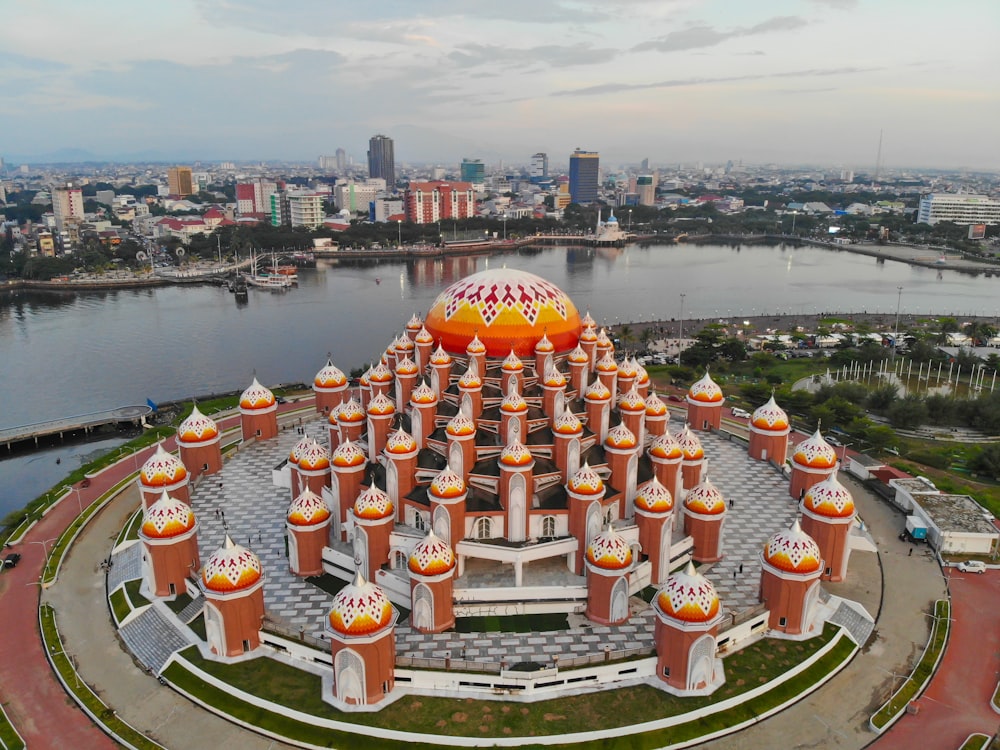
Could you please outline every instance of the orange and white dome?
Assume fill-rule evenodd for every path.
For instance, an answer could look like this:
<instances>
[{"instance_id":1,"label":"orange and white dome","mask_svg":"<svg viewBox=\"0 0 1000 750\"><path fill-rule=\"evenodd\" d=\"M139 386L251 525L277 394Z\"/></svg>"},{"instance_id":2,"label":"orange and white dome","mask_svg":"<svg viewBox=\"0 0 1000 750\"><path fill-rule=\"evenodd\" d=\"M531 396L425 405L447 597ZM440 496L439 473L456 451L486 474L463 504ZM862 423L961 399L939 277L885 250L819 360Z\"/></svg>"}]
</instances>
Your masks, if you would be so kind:
<instances>
[{"instance_id":1,"label":"orange and white dome","mask_svg":"<svg viewBox=\"0 0 1000 750\"><path fill-rule=\"evenodd\" d=\"M676 436L677 442L681 449L684 460L691 461L701 460L704 456L704 450L700 440L697 435L692 432L686 424L684 429L680 435Z\"/></svg>"},{"instance_id":2,"label":"orange and white dome","mask_svg":"<svg viewBox=\"0 0 1000 750\"><path fill-rule=\"evenodd\" d=\"M786 572L800 574L806 574L818 572L822 565L822 555L816 542L802 530L797 520L790 529L778 531L764 544L763 559L767 564Z\"/></svg>"},{"instance_id":3,"label":"orange and white dome","mask_svg":"<svg viewBox=\"0 0 1000 750\"><path fill-rule=\"evenodd\" d=\"M297 465L302 454L309 448L313 441L313 439L307 435L304 435L293 447L289 453L288 462L292 465Z\"/></svg>"},{"instance_id":4,"label":"orange and white dome","mask_svg":"<svg viewBox=\"0 0 1000 750\"><path fill-rule=\"evenodd\" d=\"M610 351L597 361L595 368L597 372L608 374L611 373L617 373L619 369L618 365Z\"/></svg>"},{"instance_id":5,"label":"orange and white dome","mask_svg":"<svg viewBox=\"0 0 1000 750\"><path fill-rule=\"evenodd\" d=\"M569 354L567 357L568 361L575 364L584 364L589 362L589 357L581 346L577 345Z\"/></svg>"},{"instance_id":6,"label":"orange and white dome","mask_svg":"<svg viewBox=\"0 0 1000 750\"><path fill-rule=\"evenodd\" d=\"M405 356L397 363L395 371L397 375L406 376L416 375L419 371L419 369L415 362L407 355L403 355Z\"/></svg>"},{"instance_id":7,"label":"orange and white dome","mask_svg":"<svg viewBox=\"0 0 1000 750\"><path fill-rule=\"evenodd\" d=\"M713 404L721 404L724 400L724 395L721 389L712 379L706 369L705 375L699 380L690 386L687 396L687 400L692 403Z\"/></svg>"},{"instance_id":8,"label":"orange and white dome","mask_svg":"<svg viewBox=\"0 0 1000 750\"><path fill-rule=\"evenodd\" d=\"M839 481L834 472L826 479L811 486L806 492L802 501L802 508L816 515L828 518L852 518L855 514L855 505L852 495Z\"/></svg>"},{"instance_id":9,"label":"orange and white dome","mask_svg":"<svg viewBox=\"0 0 1000 750\"><path fill-rule=\"evenodd\" d=\"M656 417L667 416L669 422L669 410L665 403L658 396L654 391L645 400L645 409L647 417Z\"/></svg>"},{"instance_id":10,"label":"orange and white dome","mask_svg":"<svg viewBox=\"0 0 1000 750\"><path fill-rule=\"evenodd\" d=\"M671 494L654 475L652 479L644 483L637 488L634 504L637 509L651 513L665 513L671 511L675 505Z\"/></svg>"},{"instance_id":11,"label":"orange and white dome","mask_svg":"<svg viewBox=\"0 0 1000 750\"><path fill-rule=\"evenodd\" d=\"M296 497L289 506L286 515L287 522L293 526L312 526L322 523L331 517L331 512L322 497L316 494L307 488Z\"/></svg>"},{"instance_id":12,"label":"orange and white dome","mask_svg":"<svg viewBox=\"0 0 1000 750\"><path fill-rule=\"evenodd\" d=\"M465 350L467 355L481 355L487 353L487 348L479 338L477 333L475 333L472 339L468 344Z\"/></svg>"},{"instance_id":13,"label":"orange and white dome","mask_svg":"<svg viewBox=\"0 0 1000 750\"><path fill-rule=\"evenodd\" d=\"M459 412L446 424L446 433L451 436L458 437L463 437L473 435L476 431L476 426L474 421L467 415L463 412Z\"/></svg>"},{"instance_id":14,"label":"orange and white dome","mask_svg":"<svg viewBox=\"0 0 1000 750\"><path fill-rule=\"evenodd\" d=\"M374 368L374 366L370 364L369 368L359 377L359 382L360 386L367 388L370 384L370 378Z\"/></svg>"},{"instance_id":15,"label":"orange and white dome","mask_svg":"<svg viewBox=\"0 0 1000 750\"><path fill-rule=\"evenodd\" d=\"M221 436L216 422L201 413L196 404L195 404L191 413L178 427L176 437L178 442L184 444L199 444L217 439Z\"/></svg>"},{"instance_id":16,"label":"orange and white dome","mask_svg":"<svg viewBox=\"0 0 1000 750\"><path fill-rule=\"evenodd\" d=\"M346 401L342 402L336 410L336 419L338 422L353 423L364 421L365 417L365 413L360 403L352 397Z\"/></svg>"},{"instance_id":17,"label":"orange and white dome","mask_svg":"<svg viewBox=\"0 0 1000 750\"><path fill-rule=\"evenodd\" d=\"M413 573L424 576L434 576L446 573L454 568L456 560L453 550L448 542L437 537L432 530L414 546L408 560L408 568Z\"/></svg>"},{"instance_id":18,"label":"orange and white dome","mask_svg":"<svg viewBox=\"0 0 1000 750\"><path fill-rule=\"evenodd\" d=\"M628 568L632 565L633 557L631 547L628 542L614 531L613 527L609 526L603 531L595 534L587 548L585 554L587 562L596 567L606 570L620 571Z\"/></svg>"},{"instance_id":19,"label":"orange and white dome","mask_svg":"<svg viewBox=\"0 0 1000 750\"><path fill-rule=\"evenodd\" d=\"M554 367L551 367L546 370L543 380L543 385L550 388L563 388L566 384L566 379L562 372Z\"/></svg>"},{"instance_id":20,"label":"orange and white dome","mask_svg":"<svg viewBox=\"0 0 1000 750\"><path fill-rule=\"evenodd\" d=\"M567 295L553 284L533 274L518 270L503 268L484 271L468 276L453 284L441 293L428 312L425 325L434 336L440 339L447 350L453 352L466 351L466 344L475 336L481 339L489 356L502 358L512 347L520 357L533 354L535 343L543 336L547 336L557 351L567 351L573 347L581 328L579 313Z\"/></svg>"},{"instance_id":21,"label":"orange and white dome","mask_svg":"<svg viewBox=\"0 0 1000 750\"><path fill-rule=\"evenodd\" d=\"M547 338L547 333L543 333L542 338L534 345L534 352L537 354L545 354L554 352L555 348L551 341Z\"/></svg>"},{"instance_id":22,"label":"orange and white dome","mask_svg":"<svg viewBox=\"0 0 1000 750\"><path fill-rule=\"evenodd\" d=\"M522 413L527 411L528 407L527 403L521 395L515 391L507 394L502 401L500 406L500 410L505 413Z\"/></svg>"},{"instance_id":23,"label":"orange and white dome","mask_svg":"<svg viewBox=\"0 0 1000 750\"><path fill-rule=\"evenodd\" d=\"M324 471L330 468L331 463L330 459L330 455L326 447L313 440L309 446L300 454L298 462L299 470L307 472L312 471Z\"/></svg>"},{"instance_id":24,"label":"orange and white dome","mask_svg":"<svg viewBox=\"0 0 1000 750\"><path fill-rule=\"evenodd\" d=\"M598 335L594 327L586 327L580 334L578 340L579 343L596 343L598 340Z\"/></svg>"},{"instance_id":25,"label":"orange and white dome","mask_svg":"<svg viewBox=\"0 0 1000 750\"><path fill-rule=\"evenodd\" d=\"M793 451L792 460L793 464L803 467L822 470L835 468L837 464L837 458L834 450L817 429L813 435L796 445Z\"/></svg>"},{"instance_id":26,"label":"orange and white dome","mask_svg":"<svg viewBox=\"0 0 1000 750\"><path fill-rule=\"evenodd\" d=\"M327 619L332 630L341 636L367 636L372 635L395 623L396 614L389 600L380 587L368 581L358 572L353 582L341 589L335 596Z\"/></svg>"},{"instance_id":27,"label":"orange and white dome","mask_svg":"<svg viewBox=\"0 0 1000 750\"><path fill-rule=\"evenodd\" d=\"M598 348L604 349L605 348L609 348L613 353L613 344L609 337L605 328L601 328L597 336L596 340Z\"/></svg>"},{"instance_id":28,"label":"orange and white dome","mask_svg":"<svg viewBox=\"0 0 1000 750\"><path fill-rule=\"evenodd\" d=\"M694 565L690 562L684 570L675 572L668 576L655 599L657 609L664 615L675 620L688 623L709 623L717 617L721 606L718 594L710 581L695 570Z\"/></svg>"},{"instance_id":29,"label":"orange and white dome","mask_svg":"<svg viewBox=\"0 0 1000 750\"><path fill-rule=\"evenodd\" d=\"M643 365L639 363L633 357L633 362L635 365L636 376L635 374L635 382L637 386L643 386L649 383L650 380L648 372Z\"/></svg>"},{"instance_id":30,"label":"orange and white dome","mask_svg":"<svg viewBox=\"0 0 1000 750\"><path fill-rule=\"evenodd\" d=\"M397 355L397 357L402 354L411 354L415 349L415 343L404 333L398 337L394 345L394 350Z\"/></svg>"},{"instance_id":31,"label":"orange and white dome","mask_svg":"<svg viewBox=\"0 0 1000 750\"><path fill-rule=\"evenodd\" d=\"M462 477L451 469L450 467L446 467L433 479L428 490L430 497L447 500L462 496L466 491L466 484Z\"/></svg>"},{"instance_id":32,"label":"orange and white dome","mask_svg":"<svg viewBox=\"0 0 1000 750\"><path fill-rule=\"evenodd\" d=\"M151 505L144 513L141 529L142 535L150 539L168 539L185 533L195 528L195 517L191 509L186 503L171 496L164 491L158 500Z\"/></svg>"},{"instance_id":33,"label":"orange and white dome","mask_svg":"<svg viewBox=\"0 0 1000 750\"><path fill-rule=\"evenodd\" d=\"M422 325L419 331L414 338L414 342L421 345L432 344L434 339L430 332Z\"/></svg>"},{"instance_id":34,"label":"orange and white dome","mask_svg":"<svg viewBox=\"0 0 1000 750\"><path fill-rule=\"evenodd\" d=\"M706 480L690 490L685 497L683 504L686 509L693 513L704 515L720 515L726 512L726 502L721 492L708 480Z\"/></svg>"},{"instance_id":35,"label":"orange and white dome","mask_svg":"<svg viewBox=\"0 0 1000 750\"><path fill-rule=\"evenodd\" d=\"M598 402L609 401L611 397L611 391L598 379L593 382L586 390L585 395L585 400L589 401Z\"/></svg>"},{"instance_id":36,"label":"orange and white dome","mask_svg":"<svg viewBox=\"0 0 1000 750\"><path fill-rule=\"evenodd\" d=\"M367 520L382 520L394 514L394 506L387 493L383 491L373 484L363 491L355 501L353 508L354 515L359 518Z\"/></svg>"},{"instance_id":37,"label":"orange and white dome","mask_svg":"<svg viewBox=\"0 0 1000 750\"><path fill-rule=\"evenodd\" d=\"M588 310L583 318L581 322L582 326L586 329L592 329L596 328L596 322L593 318Z\"/></svg>"},{"instance_id":38,"label":"orange and white dome","mask_svg":"<svg viewBox=\"0 0 1000 750\"><path fill-rule=\"evenodd\" d=\"M218 593L231 593L247 589L260 581L263 575L263 570L259 558L251 551L237 544L227 535L222 547L211 555L201 570L201 581L206 590Z\"/></svg>"},{"instance_id":39,"label":"orange and white dome","mask_svg":"<svg viewBox=\"0 0 1000 750\"><path fill-rule=\"evenodd\" d=\"M423 380L410 394L410 403L418 405L424 405L435 404L438 399L433 389Z\"/></svg>"},{"instance_id":40,"label":"orange and white dome","mask_svg":"<svg viewBox=\"0 0 1000 750\"><path fill-rule=\"evenodd\" d=\"M341 468L355 467L364 464L367 460L363 451L353 442L349 440L345 440L338 445L333 454L332 459L333 466Z\"/></svg>"},{"instance_id":41,"label":"orange and white dome","mask_svg":"<svg viewBox=\"0 0 1000 750\"><path fill-rule=\"evenodd\" d=\"M344 373L338 368L328 359L327 363L316 375L314 379L314 388L318 390L342 388L347 385L347 379Z\"/></svg>"},{"instance_id":42,"label":"orange and white dome","mask_svg":"<svg viewBox=\"0 0 1000 750\"><path fill-rule=\"evenodd\" d=\"M630 378L635 378L637 371L636 369L637 365L633 359L626 356L620 365L618 365L618 371L619 377Z\"/></svg>"},{"instance_id":43,"label":"orange and white dome","mask_svg":"<svg viewBox=\"0 0 1000 750\"><path fill-rule=\"evenodd\" d=\"M603 481L596 471L590 467L586 462L570 479L567 485L567 489L571 492L581 495L602 495L605 491L605 486Z\"/></svg>"},{"instance_id":44,"label":"orange and white dome","mask_svg":"<svg viewBox=\"0 0 1000 750\"><path fill-rule=\"evenodd\" d=\"M519 440L515 438L502 449L499 459L501 465L509 467L524 467L532 464L534 460L532 454Z\"/></svg>"},{"instance_id":45,"label":"orange and white dome","mask_svg":"<svg viewBox=\"0 0 1000 750\"><path fill-rule=\"evenodd\" d=\"M269 410L276 406L276 400L273 393L267 388L259 383L255 376L252 383L242 394L239 403L241 410L245 412L262 411Z\"/></svg>"},{"instance_id":46,"label":"orange and white dome","mask_svg":"<svg viewBox=\"0 0 1000 750\"><path fill-rule=\"evenodd\" d=\"M684 458L684 453L679 443L675 437L668 432L664 432L663 434L656 436L650 446L649 451L650 456L661 459L668 460L676 460Z\"/></svg>"},{"instance_id":47,"label":"orange and white dome","mask_svg":"<svg viewBox=\"0 0 1000 750\"><path fill-rule=\"evenodd\" d=\"M507 373L511 373L522 372L524 369L524 365L520 358L516 354L512 348L510 352L504 359L502 362L501 367L502 372Z\"/></svg>"},{"instance_id":48,"label":"orange and white dome","mask_svg":"<svg viewBox=\"0 0 1000 750\"><path fill-rule=\"evenodd\" d=\"M177 457L166 451L160 442L157 449L143 465L139 475L139 480L143 487L166 487L182 481L187 478L188 473L182 461Z\"/></svg>"},{"instance_id":49,"label":"orange and white dome","mask_svg":"<svg viewBox=\"0 0 1000 750\"><path fill-rule=\"evenodd\" d=\"M380 361L371 371L369 375L369 382L372 384L385 384L391 382L393 378L392 372L385 363Z\"/></svg>"},{"instance_id":50,"label":"orange and white dome","mask_svg":"<svg viewBox=\"0 0 1000 750\"><path fill-rule=\"evenodd\" d=\"M788 417L786 412L778 406L772 394L769 400L753 412L750 421L751 426L763 432L787 433L790 428Z\"/></svg>"},{"instance_id":51,"label":"orange and white dome","mask_svg":"<svg viewBox=\"0 0 1000 750\"><path fill-rule=\"evenodd\" d=\"M440 341L437 349L432 354L430 360L430 364L435 365L448 365L452 363L452 358L444 349Z\"/></svg>"},{"instance_id":52,"label":"orange and white dome","mask_svg":"<svg viewBox=\"0 0 1000 750\"><path fill-rule=\"evenodd\" d=\"M374 416L385 416L395 414L395 404L383 393L379 393L368 402L367 413Z\"/></svg>"},{"instance_id":53,"label":"orange and white dome","mask_svg":"<svg viewBox=\"0 0 1000 750\"><path fill-rule=\"evenodd\" d=\"M637 439L635 435L624 423L620 423L609 430L605 439L605 446L611 448L622 450L627 450L634 449L637 445Z\"/></svg>"},{"instance_id":54,"label":"orange and white dome","mask_svg":"<svg viewBox=\"0 0 1000 750\"><path fill-rule=\"evenodd\" d=\"M401 455L409 454L418 450L418 446L414 438L401 427L389 436L386 443L385 450L386 454Z\"/></svg>"},{"instance_id":55,"label":"orange and white dome","mask_svg":"<svg viewBox=\"0 0 1000 750\"><path fill-rule=\"evenodd\" d=\"M568 407L553 421L552 432L563 435L578 435L583 431L582 423Z\"/></svg>"},{"instance_id":56,"label":"orange and white dome","mask_svg":"<svg viewBox=\"0 0 1000 750\"><path fill-rule=\"evenodd\" d=\"M423 323L420 317L415 312L406 324L406 330L409 332L419 332L423 327Z\"/></svg>"},{"instance_id":57,"label":"orange and white dome","mask_svg":"<svg viewBox=\"0 0 1000 750\"><path fill-rule=\"evenodd\" d=\"M631 413L645 413L646 409L646 402L633 385L628 392L623 394L620 398L618 403L618 407L620 411Z\"/></svg>"},{"instance_id":58,"label":"orange and white dome","mask_svg":"<svg viewBox=\"0 0 1000 750\"><path fill-rule=\"evenodd\" d=\"M458 383L459 388L469 390L473 390L482 388L483 384L482 380L479 375L476 367L471 363L464 374L459 378Z\"/></svg>"}]
</instances>

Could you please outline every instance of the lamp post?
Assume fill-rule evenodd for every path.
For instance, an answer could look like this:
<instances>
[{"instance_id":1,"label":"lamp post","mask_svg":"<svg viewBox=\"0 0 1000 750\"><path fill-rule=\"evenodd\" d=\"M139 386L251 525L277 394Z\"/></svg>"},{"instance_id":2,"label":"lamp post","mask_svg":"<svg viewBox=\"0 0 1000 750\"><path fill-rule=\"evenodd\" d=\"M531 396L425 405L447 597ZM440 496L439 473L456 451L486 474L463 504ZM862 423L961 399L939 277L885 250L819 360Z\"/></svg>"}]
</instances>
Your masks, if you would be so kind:
<instances>
[{"instance_id":1,"label":"lamp post","mask_svg":"<svg viewBox=\"0 0 1000 750\"><path fill-rule=\"evenodd\" d=\"M45 559L43 570L43 578L47 573L49 559L48 556L49 552L47 548L48 544L57 540L59 538L52 538L42 541L33 540L28 543L33 544L38 544L42 546L43 552Z\"/></svg>"},{"instance_id":2,"label":"lamp post","mask_svg":"<svg viewBox=\"0 0 1000 750\"><path fill-rule=\"evenodd\" d=\"M628 209L628 232L631 232L631 227L632 209Z\"/></svg>"},{"instance_id":3,"label":"lamp post","mask_svg":"<svg viewBox=\"0 0 1000 750\"><path fill-rule=\"evenodd\" d=\"M899 317L900 313L902 286L897 286L897 307L895 317L895 322L894 337L892 351L892 357L895 358L896 352L898 345Z\"/></svg>"},{"instance_id":4,"label":"lamp post","mask_svg":"<svg viewBox=\"0 0 1000 750\"><path fill-rule=\"evenodd\" d=\"M684 309L684 302L686 294L681 292L680 297L681 302L680 311L680 316L678 332L678 364L680 361L680 355L682 343L683 333Z\"/></svg>"},{"instance_id":5,"label":"lamp post","mask_svg":"<svg viewBox=\"0 0 1000 750\"><path fill-rule=\"evenodd\" d=\"M502 217L503 227L503 240L506 241L506 228L507 216L506 214Z\"/></svg>"},{"instance_id":6,"label":"lamp post","mask_svg":"<svg viewBox=\"0 0 1000 750\"><path fill-rule=\"evenodd\" d=\"M398 238L397 246L401 248L401 220L397 220Z\"/></svg>"}]
</instances>

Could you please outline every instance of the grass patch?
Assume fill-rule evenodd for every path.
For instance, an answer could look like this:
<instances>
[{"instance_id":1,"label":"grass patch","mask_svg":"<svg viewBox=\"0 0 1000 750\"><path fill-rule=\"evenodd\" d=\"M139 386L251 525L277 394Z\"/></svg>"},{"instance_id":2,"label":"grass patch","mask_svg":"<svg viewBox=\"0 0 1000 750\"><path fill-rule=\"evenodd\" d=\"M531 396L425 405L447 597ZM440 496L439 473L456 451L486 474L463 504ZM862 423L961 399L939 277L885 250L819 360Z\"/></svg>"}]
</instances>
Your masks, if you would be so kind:
<instances>
[{"instance_id":1,"label":"grass patch","mask_svg":"<svg viewBox=\"0 0 1000 750\"><path fill-rule=\"evenodd\" d=\"M984 734L977 733L970 735L962 745L960 750L985 750L989 745L991 738Z\"/></svg>"},{"instance_id":2,"label":"grass patch","mask_svg":"<svg viewBox=\"0 0 1000 750\"><path fill-rule=\"evenodd\" d=\"M139 539L139 532L143 522L144 514L141 507L135 513L128 524L123 530L116 542L116 546L126 541Z\"/></svg>"},{"instance_id":3,"label":"grass patch","mask_svg":"<svg viewBox=\"0 0 1000 750\"><path fill-rule=\"evenodd\" d=\"M202 641L207 641L207 636L204 615L200 613L195 619L188 623L188 627L195 633L196 633Z\"/></svg>"},{"instance_id":4,"label":"grass patch","mask_svg":"<svg viewBox=\"0 0 1000 750\"><path fill-rule=\"evenodd\" d=\"M109 599L114 617L119 624L130 614L132 610L123 588L118 588L110 595Z\"/></svg>"},{"instance_id":5,"label":"grass patch","mask_svg":"<svg viewBox=\"0 0 1000 750\"><path fill-rule=\"evenodd\" d=\"M520 633L562 631L567 630L569 626L566 614L562 613L550 613L546 614L531 614L507 616L481 616L457 618L455 624L455 631L459 633L498 632L507 632Z\"/></svg>"},{"instance_id":6,"label":"grass patch","mask_svg":"<svg viewBox=\"0 0 1000 750\"><path fill-rule=\"evenodd\" d=\"M994 708L1000 711L1000 683L998 683L997 687L994 691L991 701Z\"/></svg>"},{"instance_id":7,"label":"grass patch","mask_svg":"<svg viewBox=\"0 0 1000 750\"><path fill-rule=\"evenodd\" d=\"M945 647L950 629L950 603L946 600L938 600L935 604L934 619L928 644L920 660L908 678L890 699L873 716L871 720L873 726L879 729L883 728L908 705L929 679Z\"/></svg>"},{"instance_id":8,"label":"grass patch","mask_svg":"<svg viewBox=\"0 0 1000 750\"><path fill-rule=\"evenodd\" d=\"M56 670L61 676L68 691L97 718L97 722L139 750L165 750L162 746L147 738L117 716L79 677L65 652L57 629L54 609L49 604L42 604L39 611L40 628L44 647Z\"/></svg>"},{"instance_id":9,"label":"grass patch","mask_svg":"<svg viewBox=\"0 0 1000 750\"><path fill-rule=\"evenodd\" d=\"M1 705L0 707L0 745L9 750L24 750L25 744L10 721Z\"/></svg>"},{"instance_id":10,"label":"grass patch","mask_svg":"<svg viewBox=\"0 0 1000 750\"><path fill-rule=\"evenodd\" d=\"M175 615L179 615L193 600L191 596L187 593L177 594L173 601L166 601L165 604Z\"/></svg>"},{"instance_id":11,"label":"grass patch","mask_svg":"<svg viewBox=\"0 0 1000 750\"><path fill-rule=\"evenodd\" d=\"M124 584L124 589L127 595L133 609L137 609L152 604L138 592L142 584L142 579L135 579Z\"/></svg>"},{"instance_id":12,"label":"grass patch","mask_svg":"<svg viewBox=\"0 0 1000 750\"><path fill-rule=\"evenodd\" d=\"M337 594L343 588L347 585L347 581L345 581L328 574L322 574L324 575L307 577L306 581L332 596Z\"/></svg>"}]
</instances>

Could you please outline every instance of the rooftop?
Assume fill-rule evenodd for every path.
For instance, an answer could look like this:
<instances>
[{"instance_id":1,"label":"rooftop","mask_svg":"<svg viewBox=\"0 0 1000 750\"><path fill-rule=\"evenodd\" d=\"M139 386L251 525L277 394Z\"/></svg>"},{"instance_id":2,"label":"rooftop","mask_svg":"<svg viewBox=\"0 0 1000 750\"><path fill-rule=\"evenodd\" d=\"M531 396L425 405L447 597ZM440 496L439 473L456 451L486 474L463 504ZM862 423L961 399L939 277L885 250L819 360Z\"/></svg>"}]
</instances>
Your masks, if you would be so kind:
<instances>
[{"instance_id":1,"label":"rooftop","mask_svg":"<svg viewBox=\"0 0 1000 750\"><path fill-rule=\"evenodd\" d=\"M938 494L920 496L918 503L942 532L976 533L1000 536L1000 532L992 521L990 514L969 495Z\"/></svg>"}]
</instances>

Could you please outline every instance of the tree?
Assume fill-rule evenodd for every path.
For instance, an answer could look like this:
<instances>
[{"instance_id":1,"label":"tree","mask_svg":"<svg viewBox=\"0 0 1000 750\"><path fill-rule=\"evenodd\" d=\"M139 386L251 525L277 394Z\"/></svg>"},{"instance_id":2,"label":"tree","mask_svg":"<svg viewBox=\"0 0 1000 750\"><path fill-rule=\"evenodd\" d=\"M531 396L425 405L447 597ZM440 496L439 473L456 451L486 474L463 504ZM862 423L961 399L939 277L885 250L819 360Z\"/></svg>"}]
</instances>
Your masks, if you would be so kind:
<instances>
[{"instance_id":1,"label":"tree","mask_svg":"<svg viewBox=\"0 0 1000 750\"><path fill-rule=\"evenodd\" d=\"M864 438L871 446L874 451L879 452L894 444L896 440L896 433L891 427L884 425L873 425L863 431Z\"/></svg>"},{"instance_id":2,"label":"tree","mask_svg":"<svg viewBox=\"0 0 1000 750\"><path fill-rule=\"evenodd\" d=\"M969 468L976 472L987 476L995 480L1000 480L1000 444L996 443L982 445L977 454L969 461Z\"/></svg>"},{"instance_id":3,"label":"tree","mask_svg":"<svg viewBox=\"0 0 1000 750\"><path fill-rule=\"evenodd\" d=\"M995 328L989 324L983 321L973 321L966 325L963 332L972 340L973 345L980 346L985 346L989 340L996 336L997 332Z\"/></svg>"},{"instance_id":4,"label":"tree","mask_svg":"<svg viewBox=\"0 0 1000 750\"><path fill-rule=\"evenodd\" d=\"M888 409L888 417L894 426L904 429L911 429L926 423L928 416L928 412L925 402L920 398L911 394L901 399L897 399Z\"/></svg>"}]
</instances>

